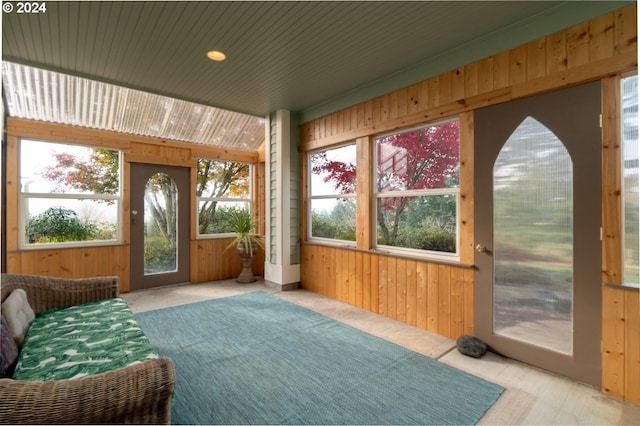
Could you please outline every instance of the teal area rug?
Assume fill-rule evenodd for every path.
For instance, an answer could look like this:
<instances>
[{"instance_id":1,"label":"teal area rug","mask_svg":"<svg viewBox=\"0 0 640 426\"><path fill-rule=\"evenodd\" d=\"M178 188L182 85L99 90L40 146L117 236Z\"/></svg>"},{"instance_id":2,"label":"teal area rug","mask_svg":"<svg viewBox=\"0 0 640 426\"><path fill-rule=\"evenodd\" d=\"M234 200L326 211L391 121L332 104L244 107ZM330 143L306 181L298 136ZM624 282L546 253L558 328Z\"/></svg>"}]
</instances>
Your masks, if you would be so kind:
<instances>
[{"instance_id":1,"label":"teal area rug","mask_svg":"<svg viewBox=\"0 0 640 426\"><path fill-rule=\"evenodd\" d=\"M160 354L170 356L175 364L177 380L172 416L173 424L420 424L475 424L499 397L504 388L286 301L265 292L258 292L136 314L140 325Z\"/></svg>"}]
</instances>

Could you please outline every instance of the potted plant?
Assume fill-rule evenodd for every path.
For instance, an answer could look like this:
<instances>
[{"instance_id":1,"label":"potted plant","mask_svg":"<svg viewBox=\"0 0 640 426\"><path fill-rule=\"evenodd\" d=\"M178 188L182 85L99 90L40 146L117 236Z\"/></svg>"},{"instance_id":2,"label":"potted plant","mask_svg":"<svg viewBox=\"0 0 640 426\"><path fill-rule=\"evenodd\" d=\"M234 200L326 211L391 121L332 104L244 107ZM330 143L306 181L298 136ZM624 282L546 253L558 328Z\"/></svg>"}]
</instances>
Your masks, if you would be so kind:
<instances>
[{"instance_id":1,"label":"potted plant","mask_svg":"<svg viewBox=\"0 0 640 426\"><path fill-rule=\"evenodd\" d=\"M253 232L257 225L257 221L248 209L233 209L228 212L227 220L230 228L236 235L233 241L225 248L224 252L235 246L242 261L243 267L242 272L235 281L241 283L248 283L256 281L251 268L251 263L253 256L256 252L258 247L264 248L264 245L259 235Z\"/></svg>"}]
</instances>

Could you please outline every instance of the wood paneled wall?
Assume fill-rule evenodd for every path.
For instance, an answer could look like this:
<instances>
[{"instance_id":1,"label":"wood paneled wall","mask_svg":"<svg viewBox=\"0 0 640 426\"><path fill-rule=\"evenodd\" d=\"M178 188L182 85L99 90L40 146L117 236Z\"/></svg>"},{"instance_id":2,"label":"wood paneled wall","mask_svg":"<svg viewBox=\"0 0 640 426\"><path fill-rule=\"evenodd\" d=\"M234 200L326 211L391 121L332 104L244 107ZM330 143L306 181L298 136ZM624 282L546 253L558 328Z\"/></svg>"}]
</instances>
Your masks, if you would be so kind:
<instances>
[{"instance_id":1,"label":"wood paneled wall","mask_svg":"<svg viewBox=\"0 0 640 426\"><path fill-rule=\"evenodd\" d=\"M304 288L338 300L428 331L455 339L463 334L473 334L473 268L467 267L433 263L353 249L331 247L314 244L302 244L302 267L301 279Z\"/></svg>"},{"instance_id":2,"label":"wood paneled wall","mask_svg":"<svg viewBox=\"0 0 640 426\"><path fill-rule=\"evenodd\" d=\"M190 251L192 254L190 258L191 282L197 283L227 279L237 277L243 268L237 253L233 248L224 253L225 249L232 240L228 238L221 239L217 238L215 239L200 239L191 241ZM264 276L264 251L260 248L259 251L252 260L252 269L255 275L260 276Z\"/></svg>"},{"instance_id":3,"label":"wood paneled wall","mask_svg":"<svg viewBox=\"0 0 640 426\"><path fill-rule=\"evenodd\" d=\"M127 284L129 273L129 251L123 246L104 246L100 247L87 247L71 249L34 250L26 251L9 251L7 262L7 272L24 273L72 278L117 275L121 277L127 277ZM125 290L121 286L121 292Z\"/></svg>"},{"instance_id":4,"label":"wood paneled wall","mask_svg":"<svg viewBox=\"0 0 640 426\"><path fill-rule=\"evenodd\" d=\"M603 287L602 337L602 388L604 392L623 398L636 403L640 405L640 297L637 289L607 285Z\"/></svg>"},{"instance_id":5,"label":"wood paneled wall","mask_svg":"<svg viewBox=\"0 0 640 426\"><path fill-rule=\"evenodd\" d=\"M503 102L593 80L633 69L637 66L637 28L636 6L633 5L583 24L467 65L399 90L306 123L301 126L301 150L306 151L451 116L480 107Z\"/></svg>"},{"instance_id":6,"label":"wood paneled wall","mask_svg":"<svg viewBox=\"0 0 640 426\"><path fill-rule=\"evenodd\" d=\"M602 388L606 392L640 404L640 295L637 288L630 288L623 286L623 261L622 244L624 239L622 217L622 171L621 140L619 120L620 114L620 75L602 78L602 105L603 123L602 146L602 207L603 224L602 229L602 282L606 284L602 290L602 368Z\"/></svg>"},{"instance_id":7,"label":"wood paneled wall","mask_svg":"<svg viewBox=\"0 0 640 426\"><path fill-rule=\"evenodd\" d=\"M121 244L95 247L20 250L18 244L18 193L19 189L18 166L18 142L21 137L42 140L113 148L122 150L124 157L122 218L130 218L129 187L129 166L131 162L138 162L187 167L191 168L191 186L195 189L196 175L195 167L198 158L207 158L255 163L254 190L257 194L256 208L260 217L264 217L264 194L259 194L260 188L264 188L264 165L259 164L259 153L207 147L203 145L189 144L63 125L10 118L7 122L7 210L6 214L7 232L2 238L7 250L7 272L47 275L74 278L97 276L116 275L120 277L121 292L128 292L130 288L130 240L129 221L125 219L121 224L123 238ZM197 239L196 208L197 203L194 189L191 195L190 280L194 283L233 278L241 272L241 262L234 250L223 253L230 239ZM264 254L261 249L253 262L255 275L264 275Z\"/></svg>"},{"instance_id":8,"label":"wood paneled wall","mask_svg":"<svg viewBox=\"0 0 640 426\"><path fill-rule=\"evenodd\" d=\"M615 284L603 286L603 391L640 403L640 297L637 289L621 287L620 231L620 159L619 113L616 109L615 86L621 73L637 71L637 10L635 4L593 20L425 80L421 82L303 124L301 128L301 147L303 162L307 151L356 140L361 141L378 134L458 115L461 120L461 163L473 174L473 149L483 149L473 145L473 109L592 81L603 80L603 283ZM469 334L473 332L473 311L467 299L473 297L473 269L380 254L358 241L358 250L304 243L302 261L302 287L455 339L463 331ZM461 181L461 198L470 202L470 213L460 235L463 256L473 245L473 180ZM470 257L461 262L473 264L473 253Z\"/></svg>"}]
</instances>

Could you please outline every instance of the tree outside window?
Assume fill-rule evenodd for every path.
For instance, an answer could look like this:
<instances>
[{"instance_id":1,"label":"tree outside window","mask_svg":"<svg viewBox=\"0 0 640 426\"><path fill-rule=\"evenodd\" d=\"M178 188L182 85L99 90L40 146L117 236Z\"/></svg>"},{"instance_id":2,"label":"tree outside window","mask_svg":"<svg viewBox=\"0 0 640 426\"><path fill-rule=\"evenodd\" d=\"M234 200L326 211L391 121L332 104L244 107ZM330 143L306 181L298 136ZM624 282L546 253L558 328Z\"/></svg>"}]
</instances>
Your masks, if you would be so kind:
<instances>
[{"instance_id":1,"label":"tree outside window","mask_svg":"<svg viewBox=\"0 0 640 426\"><path fill-rule=\"evenodd\" d=\"M446 253L457 253L457 215L459 188L459 125L458 120L453 120L375 138L376 168L376 240L378 246L392 247Z\"/></svg>"},{"instance_id":2,"label":"tree outside window","mask_svg":"<svg viewBox=\"0 0 640 426\"><path fill-rule=\"evenodd\" d=\"M120 151L111 149L29 140L21 140L20 145L20 173L21 187L20 196L23 212L21 225L24 247L50 244L93 243L119 241L120 171Z\"/></svg>"},{"instance_id":3,"label":"tree outside window","mask_svg":"<svg viewBox=\"0 0 640 426\"><path fill-rule=\"evenodd\" d=\"M233 232L228 220L230 210L250 209L252 204L251 193L251 165L247 163L215 160L200 158L197 163L197 182L196 193L198 201L198 232L200 236L206 235L225 234Z\"/></svg>"},{"instance_id":4,"label":"tree outside window","mask_svg":"<svg viewBox=\"0 0 640 426\"><path fill-rule=\"evenodd\" d=\"M350 144L339 147L315 152L309 154L310 184L309 202L310 206L310 237L337 240L356 241L356 144Z\"/></svg>"}]
</instances>

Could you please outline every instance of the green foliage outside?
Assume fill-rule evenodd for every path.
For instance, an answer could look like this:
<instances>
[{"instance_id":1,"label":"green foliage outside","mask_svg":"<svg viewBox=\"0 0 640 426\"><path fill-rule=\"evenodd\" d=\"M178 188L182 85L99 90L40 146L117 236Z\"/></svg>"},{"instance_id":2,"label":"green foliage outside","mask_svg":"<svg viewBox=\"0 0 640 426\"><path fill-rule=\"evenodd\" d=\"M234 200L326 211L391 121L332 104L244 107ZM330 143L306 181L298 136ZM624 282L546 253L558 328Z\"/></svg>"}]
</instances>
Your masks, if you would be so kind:
<instances>
[{"instance_id":1,"label":"green foliage outside","mask_svg":"<svg viewBox=\"0 0 640 426\"><path fill-rule=\"evenodd\" d=\"M556 291L566 290L567 284L572 285L572 270L570 265L562 265L543 263L533 263L529 261L499 261L495 263L495 275L501 277L499 284L519 286L535 285L543 283L546 285L557 286Z\"/></svg>"},{"instance_id":2,"label":"green foliage outside","mask_svg":"<svg viewBox=\"0 0 640 426\"><path fill-rule=\"evenodd\" d=\"M497 328L514 326L535 314L537 318L570 321L574 281L573 270L574 246L573 163L569 154L561 142L551 131L529 116L518 128L503 147L494 164L493 222L494 296L496 306L500 306L495 318Z\"/></svg>"},{"instance_id":3,"label":"green foliage outside","mask_svg":"<svg viewBox=\"0 0 640 426\"><path fill-rule=\"evenodd\" d=\"M107 225L102 227L97 224L81 220L76 212L73 210L62 207L50 207L43 213L29 217L26 228L27 239L29 243L51 243L96 240L110 239L115 237L115 229Z\"/></svg>"},{"instance_id":4,"label":"green foliage outside","mask_svg":"<svg viewBox=\"0 0 640 426\"><path fill-rule=\"evenodd\" d=\"M146 274L175 271L177 263L177 218L176 213L178 209L177 202L178 189L174 180L163 172L150 177L146 185L145 193L144 250L144 268Z\"/></svg>"},{"instance_id":5,"label":"green foliage outside","mask_svg":"<svg viewBox=\"0 0 640 426\"><path fill-rule=\"evenodd\" d=\"M397 230L397 235L392 239L386 240L380 232L378 236L378 243L384 245L450 253L456 253L456 200L454 196L442 195L417 197L408 200L405 209L400 212L397 217L398 223L396 228L395 223L397 210L389 209L384 218L385 222L394 226ZM339 202L330 212L314 211L312 215L312 233L314 237L334 239L348 241L356 241L355 219L356 215L355 200L350 199Z\"/></svg>"},{"instance_id":6,"label":"green foliage outside","mask_svg":"<svg viewBox=\"0 0 640 426\"><path fill-rule=\"evenodd\" d=\"M412 248L424 250L451 253L455 253L456 247L455 233L436 229L421 229L411 228L413 229L403 230L395 240L394 245L400 247Z\"/></svg>"},{"instance_id":7,"label":"green foliage outside","mask_svg":"<svg viewBox=\"0 0 640 426\"><path fill-rule=\"evenodd\" d=\"M456 229L457 189L459 185L459 123L454 120L377 138L373 147L376 151L376 193L384 195L376 197L375 219L377 243L381 245L440 252L456 253ZM336 194L355 194L356 185L356 163L327 150L318 152L310 157L312 175L323 178L324 186L318 182L317 195L331 194L331 185ZM351 241L356 240L355 221L355 201L352 210L346 210L347 202L339 203L329 212L312 211L312 236ZM406 191L425 195L405 196ZM432 190L442 190L441 195Z\"/></svg>"},{"instance_id":8,"label":"green foliage outside","mask_svg":"<svg viewBox=\"0 0 640 426\"><path fill-rule=\"evenodd\" d=\"M349 241L356 241L356 235L355 227L356 207L355 200L352 199L340 200L330 212L317 211L313 211L312 216L312 234L314 237L334 239Z\"/></svg>"},{"instance_id":9,"label":"green foliage outside","mask_svg":"<svg viewBox=\"0 0 640 426\"><path fill-rule=\"evenodd\" d=\"M145 273L152 273L172 271L176 270L176 252L175 248L168 244L164 236L157 234L155 235L149 235L145 236L144 247L144 257Z\"/></svg>"},{"instance_id":10,"label":"green foliage outside","mask_svg":"<svg viewBox=\"0 0 640 426\"><path fill-rule=\"evenodd\" d=\"M220 205L219 202L215 209L202 209L199 213L200 234L214 234L231 233L235 232L234 226L230 219L231 219L233 211L237 210L237 207L228 205Z\"/></svg>"},{"instance_id":11,"label":"green foliage outside","mask_svg":"<svg viewBox=\"0 0 640 426\"><path fill-rule=\"evenodd\" d=\"M55 165L45 167L41 173L43 178L57 184L53 193L65 193L68 189L73 192L107 195L117 194L119 190L119 152L114 150L95 148L86 160L81 160L66 152L59 152L54 155ZM81 206L75 210L69 207L51 206L41 213L37 214L28 213L25 229L26 239L29 244L37 244L108 240L117 239L116 223L84 217ZM113 205L114 200L95 200L106 205ZM96 204L88 203L97 212ZM59 145L58 152L65 144L51 144Z\"/></svg>"},{"instance_id":12,"label":"green foliage outside","mask_svg":"<svg viewBox=\"0 0 640 426\"><path fill-rule=\"evenodd\" d=\"M204 159L200 158L197 164L197 181L196 194L199 198L198 209L198 224L199 234L203 235L234 232L232 227L228 220L230 210L236 207L229 207L228 203L237 204L243 207L248 206L248 201L250 194L250 176L251 168L249 164L245 163ZM229 199L238 200L236 202ZM219 199L227 199L222 201Z\"/></svg>"},{"instance_id":13,"label":"green foliage outside","mask_svg":"<svg viewBox=\"0 0 640 426\"><path fill-rule=\"evenodd\" d=\"M397 230L397 234L386 239L383 232L378 232L378 244L431 251L450 253L456 253L456 197L451 195L433 195L410 198L397 198L384 200L387 205L391 203L398 204L403 203L407 205L403 210L395 209L387 209L383 214L385 223L393 225Z\"/></svg>"},{"instance_id":14,"label":"green foliage outside","mask_svg":"<svg viewBox=\"0 0 640 426\"><path fill-rule=\"evenodd\" d=\"M549 143L546 149L551 153L543 164L522 160L521 179L511 179L508 185L499 186L494 193L494 247L496 259L496 269L495 273L497 284L513 286L536 286L545 285L557 292L569 292L572 286L573 238L573 220L571 163L567 153L561 149L562 146Z\"/></svg>"},{"instance_id":15,"label":"green foliage outside","mask_svg":"<svg viewBox=\"0 0 640 426\"><path fill-rule=\"evenodd\" d=\"M335 239L349 241L356 241L356 233L354 228L343 223L338 223L331 218L331 214L323 213L314 213L312 217L312 233L314 237L323 238Z\"/></svg>"},{"instance_id":16,"label":"green foliage outside","mask_svg":"<svg viewBox=\"0 0 640 426\"><path fill-rule=\"evenodd\" d=\"M199 204L199 234L230 233L234 231L229 219L233 205L247 205L243 198L248 198L250 186L250 165L246 163L199 159L197 169L197 197L206 197ZM176 231L177 189L172 178L163 174L156 174L148 181L145 193L146 212L145 217L145 269L150 273L176 270ZM46 168L42 177L58 184L62 193L67 189L97 194L117 194L119 190L119 151L93 147L87 160L67 153L55 154L55 165ZM60 242L116 239L116 224L106 224L94 223L81 219L74 210L54 207L39 215L29 218L27 225L27 237L30 243ZM218 202L217 198L238 199L238 203ZM103 200L107 204L112 204L112 200Z\"/></svg>"}]
</instances>

